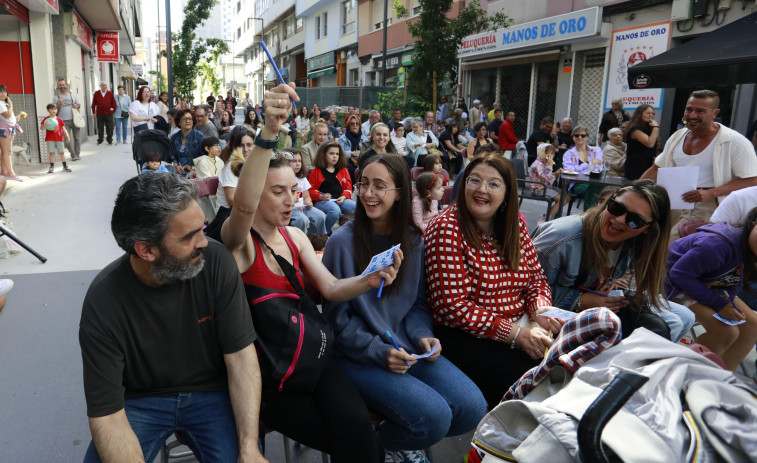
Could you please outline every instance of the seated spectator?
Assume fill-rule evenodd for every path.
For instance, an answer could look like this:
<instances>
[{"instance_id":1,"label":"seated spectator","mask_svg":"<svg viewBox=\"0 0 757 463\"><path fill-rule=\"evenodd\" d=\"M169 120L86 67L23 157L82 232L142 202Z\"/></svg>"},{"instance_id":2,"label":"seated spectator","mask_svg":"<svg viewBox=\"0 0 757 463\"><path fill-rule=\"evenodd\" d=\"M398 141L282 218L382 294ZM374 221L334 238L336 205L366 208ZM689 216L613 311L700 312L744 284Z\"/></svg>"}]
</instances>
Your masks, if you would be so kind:
<instances>
[{"instance_id":1,"label":"seated spectator","mask_svg":"<svg viewBox=\"0 0 757 463\"><path fill-rule=\"evenodd\" d=\"M413 131L406 136L406 144L409 154L404 157L410 167L423 166L423 162L426 155L432 150L438 151L438 140L434 133L424 130L422 120L418 118L413 120L411 124Z\"/></svg>"},{"instance_id":2,"label":"seated spectator","mask_svg":"<svg viewBox=\"0 0 757 463\"><path fill-rule=\"evenodd\" d=\"M438 155L434 154L428 154L424 160L424 172L435 174L439 174L442 181L442 186L447 186L448 181L446 177L442 176L441 173L443 169L442 163L442 159Z\"/></svg>"},{"instance_id":3,"label":"seated spectator","mask_svg":"<svg viewBox=\"0 0 757 463\"><path fill-rule=\"evenodd\" d=\"M342 147L348 159L348 169L352 178L357 167L363 139L361 128L360 117L355 114L348 116L346 124L347 130L339 137L338 142ZM365 138L365 142L369 139Z\"/></svg>"},{"instance_id":4,"label":"seated spectator","mask_svg":"<svg viewBox=\"0 0 757 463\"><path fill-rule=\"evenodd\" d=\"M311 186L307 178L307 170L302 161L302 156L299 150L295 148L289 148L281 153L289 162L294 171L298 186L297 193L297 200L292 211L291 226L298 228L307 234L322 235L327 234L326 225L326 216L324 212L314 207L313 202L309 193Z\"/></svg>"},{"instance_id":5,"label":"seated spectator","mask_svg":"<svg viewBox=\"0 0 757 463\"><path fill-rule=\"evenodd\" d=\"M356 277L367 266L372 256L399 243L401 249L395 252L395 260L403 255L403 261L393 285L380 291L372 290L344 302L324 302L324 311L335 331L335 358L363 396L370 408L386 418L379 427L379 436L387 449L387 455L393 462L430 461L424 450L446 437L463 434L473 429L486 412L484 399L474 383L441 354L442 345L433 333L431 316L426 305L423 261L424 247L420 232L414 226L410 212L411 182L409 169L400 157L389 154L381 154L370 158L360 172L359 199L354 220L336 230L327 243L323 258L324 265L338 278ZM419 361L413 354L430 354L428 358Z\"/></svg>"},{"instance_id":6,"label":"seated spectator","mask_svg":"<svg viewBox=\"0 0 757 463\"><path fill-rule=\"evenodd\" d=\"M563 172L576 172L588 175L590 171L602 169L602 149L596 146L592 146L588 145L588 131L585 126L578 125L573 130L573 138L576 145L567 151L563 158ZM569 191L584 199L584 210L587 210L596 203L596 194L601 190L601 186L582 184L570 184Z\"/></svg>"},{"instance_id":7,"label":"seated spectator","mask_svg":"<svg viewBox=\"0 0 757 463\"><path fill-rule=\"evenodd\" d=\"M391 136L391 140L398 154L403 156L407 155L407 150L405 134L405 127L401 124L397 124L393 133L394 135Z\"/></svg>"},{"instance_id":8,"label":"seated spectator","mask_svg":"<svg viewBox=\"0 0 757 463\"><path fill-rule=\"evenodd\" d=\"M298 147L308 143L308 135L310 132L310 127L311 127L309 114L307 106L301 106L297 116L294 121L295 125L295 129L297 134L297 141L294 145Z\"/></svg>"},{"instance_id":9,"label":"seated spectator","mask_svg":"<svg viewBox=\"0 0 757 463\"><path fill-rule=\"evenodd\" d=\"M555 155L555 170L562 168L562 162L565 152L575 146L572 135L572 119L568 117L562 119L560 125L560 129L556 134L558 149Z\"/></svg>"},{"instance_id":10,"label":"seated spectator","mask_svg":"<svg viewBox=\"0 0 757 463\"><path fill-rule=\"evenodd\" d=\"M332 110L328 116L328 120L329 140L331 141L338 140L341 135L341 127L336 117L336 111Z\"/></svg>"},{"instance_id":11,"label":"seated spectator","mask_svg":"<svg viewBox=\"0 0 757 463\"><path fill-rule=\"evenodd\" d=\"M439 202L442 198L444 193L442 182L445 178L439 173L425 172L417 177L415 184L418 195L414 197L412 202L413 220L416 226L424 233L430 221L439 214Z\"/></svg>"},{"instance_id":12,"label":"seated spectator","mask_svg":"<svg viewBox=\"0 0 757 463\"><path fill-rule=\"evenodd\" d=\"M605 167L609 169L608 175L623 177L625 174L626 152L626 144L623 140L623 134L621 128L613 128L608 131L609 142L605 145L602 151L602 156Z\"/></svg>"},{"instance_id":13,"label":"seated spectator","mask_svg":"<svg viewBox=\"0 0 757 463\"><path fill-rule=\"evenodd\" d=\"M326 213L326 229L329 233L338 220L341 214L354 214L356 203L351 199L352 191L352 183L347 168L347 161L341 145L337 142L326 142L320 146L316 154L315 167L308 176L308 180L311 185L309 192L315 207Z\"/></svg>"},{"instance_id":14,"label":"seated spectator","mask_svg":"<svg viewBox=\"0 0 757 463\"><path fill-rule=\"evenodd\" d=\"M376 122L371 128L369 142L371 144L371 148L360 154L358 165L361 171L367 160L376 155L388 153L397 154L397 151L391 140L389 126L381 122Z\"/></svg>"},{"instance_id":15,"label":"seated spectator","mask_svg":"<svg viewBox=\"0 0 757 463\"><path fill-rule=\"evenodd\" d=\"M552 342L546 330L560 331L558 320L535 315L538 309L552 304L551 291L536 254L525 224L518 214L517 182L513 164L498 154L487 153L473 160L460 176L465 187L457 190L457 202L431 221L424 234L428 301L434 317L436 335L445 347L446 356L477 384L486 399L489 408L496 406L507 389L526 371L536 365ZM517 323L522 318L537 322L543 328L533 328Z\"/></svg>"},{"instance_id":16,"label":"seated spectator","mask_svg":"<svg viewBox=\"0 0 757 463\"><path fill-rule=\"evenodd\" d=\"M142 168L142 173L169 173L169 170L163 165L160 153L154 152L150 152L145 155L144 160L145 162Z\"/></svg>"},{"instance_id":17,"label":"seated spectator","mask_svg":"<svg viewBox=\"0 0 757 463\"><path fill-rule=\"evenodd\" d=\"M262 128L258 115L254 107L248 107L245 111L244 127L254 134L257 135L259 129Z\"/></svg>"},{"instance_id":18,"label":"seated spectator","mask_svg":"<svg viewBox=\"0 0 757 463\"><path fill-rule=\"evenodd\" d=\"M175 107L168 110L166 116L166 121L168 125L168 130L167 135L170 137L180 130L178 122L175 117L179 110Z\"/></svg>"},{"instance_id":19,"label":"seated spectator","mask_svg":"<svg viewBox=\"0 0 757 463\"><path fill-rule=\"evenodd\" d=\"M363 277L337 280L321 263L304 233L288 225L297 181L288 162L277 156L271 160L272 150L256 146L240 175L238 201L222 230L222 241L236 259L238 268L242 269L242 279L247 290L296 294L290 279L283 276L284 269L273 258L273 251L287 261L287 268L293 269L299 285L303 284L302 274L327 300L339 302L352 299L372 288L378 288L384 278L387 284L392 283L400 266L401 255L393 266ZM276 379L274 369L268 362L261 362L262 394L261 420L265 425L307 446L329 453L333 463L349 463L360 462L375 463L384 461L382 449L373 430L366 405L353 385L329 354L326 364L320 374L313 373L312 391L292 388ZM274 106L272 102L285 101L288 107L290 98L298 99L291 86L281 85L267 93L264 100L266 124L260 134L262 140L273 141L290 109ZM267 326L256 326L262 332Z\"/></svg>"},{"instance_id":20,"label":"seated spectator","mask_svg":"<svg viewBox=\"0 0 757 463\"><path fill-rule=\"evenodd\" d=\"M545 273L552 288L554 305L566 310L579 311L597 307L607 307L620 316L624 339L637 327L641 326L676 342L685 335L694 323L693 315L687 308L664 300L664 261L666 257L670 224L670 203L666 190L650 181L637 181L619 189L612 197L581 215L565 217L544 223L533 234L534 245ZM625 291L630 285L629 278L635 281L635 291ZM624 295L610 296L612 290L622 290Z\"/></svg>"},{"instance_id":21,"label":"seated spectator","mask_svg":"<svg viewBox=\"0 0 757 463\"><path fill-rule=\"evenodd\" d=\"M195 159L195 174L197 179L203 179L209 177L218 176L224 165L223 161L220 159L221 149L221 143L219 139L214 137L209 137L202 140L201 145L201 150L205 154Z\"/></svg>"},{"instance_id":22,"label":"seated spectator","mask_svg":"<svg viewBox=\"0 0 757 463\"><path fill-rule=\"evenodd\" d=\"M549 211L549 216L554 217L557 212L570 198L566 196L564 203L560 205L560 192L554 189L550 188L556 179L556 177L562 173L562 169L553 170L555 164L554 157L557 150L553 145L543 143L537 149L537 159L530 167L530 179L535 182L541 182L547 185L547 190L546 195L555 201ZM534 194L540 194L544 190L544 186L536 184L530 184L531 188Z\"/></svg>"},{"instance_id":23,"label":"seated spectator","mask_svg":"<svg viewBox=\"0 0 757 463\"><path fill-rule=\"evenodd\" d=\"M177 173L185 176L194 171L194 159L202 155L201 147L200 146L204 137L203 133L193 128L196 120L194 115L191 110L184 109L177 112L176 118L179 122L179 131L172 135L170 139L173 146L176 160L174 163Z\"/></svg>"},{"instance_id":24,"label":"seated spectator","mask_svg":"<svg viewBox=\"0 0 757 463\"><path fill-rule=\"evenodd\" d=\"M217 129L219 134L219 138L226 140L228 140L231 130L235 127L234 120L234 115L229 111L227 110L223 112L220 120L217 124Z\"/></svg>"},{"instance_id":25,"label":"seated spectator","mask_svg":"<svg viewBox=\"0 0 757 463\"><path fill-rule=\"evenodd\" d=\"M462 169L463 164L463 160L468 154L459 139L458 128L456 124L448 124L443 132L439 136L439 150L441 150L443 163L449 172L459 173Z\"/></svg>"},{"instance_id":26,"label":"seated spectator","mask_svg":"<svg viewBox=\"0 0 757 463\"><path fill-rule=\"evenodd\" d=\"M211 119L216 125L220 121L223 113L225 109L224 103L222 99L217 100L214 105L208 102L211 108L215 108L211 114Z\"/></svg>"},{"instance_id":27,"label":"seated spectator","mask_svg":"<svg viewBox=\"0 0 757 463\"><path fill-rule=\"evenodd\" d=\"M485 155L490 153L497 154L502 154L497 144L488 144L482 146L477 152L475 156L477 157ZM451 194L452 202L456 201L457 196L457 192L463 176L458 174L454 180ZM467 170L467 165L463 168ZM471 162L474 159L470 159Z\"/></svg>"},{"instance_id":28,"label":"seated spectator","mask_svg":"<svg viewBox=\"0 0 757 463\"><path fill-rule=\"evenodd\" d=\"M489 144L493 144L493 141L488 137L488 133L486 125L482 123L478 123L475 127L475 137L468 142L467 147L467 159L473 159L476 155L478 150L484 145Z\"/></svg>"},{"instance_id":29,"label":"seated spectator","mask_svg":"<svg viewBox=\"0 0 757 463\"><path fill-rule=\"evenodd\" d=\"M673 300L690 308L696 315L696 319L707 331L695 340L710 349L722 359L729 370L735 371L757 341L757 314L736 295L739 286L747 288L757 280L757 208L753 208L748 214L742 227L738 228L726 223L722 223L700 227L697 232L672 242L667 260L666 294ZM734 326L714 317L717 315L729 321L738 321L743 323Z\"/></svg>"}]
</instances>

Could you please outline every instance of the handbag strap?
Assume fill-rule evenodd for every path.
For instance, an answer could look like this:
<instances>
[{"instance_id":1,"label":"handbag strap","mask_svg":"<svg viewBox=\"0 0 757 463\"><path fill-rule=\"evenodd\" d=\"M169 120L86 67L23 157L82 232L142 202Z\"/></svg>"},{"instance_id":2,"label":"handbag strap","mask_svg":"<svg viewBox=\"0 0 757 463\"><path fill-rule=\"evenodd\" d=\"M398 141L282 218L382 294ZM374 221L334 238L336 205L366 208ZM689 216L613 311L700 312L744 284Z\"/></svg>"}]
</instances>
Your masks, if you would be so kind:
<instances>
[{"instance_id":1,"label":"handbag strap","mask_svg":"<svg viewBox=\"0 0 757 463\"><path fill-rule=\"evenodd\" d=\"M296 269L284 258L275 253L273 249L269 246L258 232L251 227L251 231L256 238L266 247L275 259L286 277L302 300L306 294L300 283L296 275Z\"/></svg>"}]
</instances>

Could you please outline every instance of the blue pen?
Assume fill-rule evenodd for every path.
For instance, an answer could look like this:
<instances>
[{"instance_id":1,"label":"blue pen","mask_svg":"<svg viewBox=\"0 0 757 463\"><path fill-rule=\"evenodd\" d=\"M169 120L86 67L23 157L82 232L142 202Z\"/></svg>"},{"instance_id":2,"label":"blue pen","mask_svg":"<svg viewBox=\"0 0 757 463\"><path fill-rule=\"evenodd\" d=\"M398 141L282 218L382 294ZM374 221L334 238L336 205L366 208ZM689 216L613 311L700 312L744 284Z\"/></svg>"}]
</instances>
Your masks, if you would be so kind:
<instances>
[{"instance_id":1,"label":"blue pen","mask_svg":"<svg viewBox=\"0 0 757 463\"><path fill-rule=\"evenodd\" d=\"M259 42L267 56L272 67L279 79L282 84L286 84L287 83L283 78L272 57L265 43L262 40ZM291 103L292 101L293 108L296 108L296 104L294 100L290 98Z\"/></svg>"},{"instance_id":2,"label":"blue pen","mask_svg":"<svg viewBox=\"0 0 757 463\"><path fill-rule=\"evenodd\" d=\"M386 333L394 346L397 350L401 352L400 348L399 347L388 330L386 330ZM409 368L410 366L409 361L405 360L405 364L406 363Z\"/></svg>"},{"instance_id":3,"label":"blue pen","mask_svg":"<svg viewBox=\"0 0 757 463\"><path fill-rule=\"evenodd\" d=\"M733 306L737 312L741 314L742 313L741 311L736 305L734 301L728 292L729 291L723 290L726 296L729 301Z\"/></svg>"},{"instance_id":4,"label":"blue pen","mask_svg":"<svg viewBox=\"0 0 757 463\"><path fill-rule=\"evenodd\" d=\"M379 289L377 294L377 298L380 298L382 293L383 288L385 283L385 281L383 278Z\"/></svg>"}]
</instances>

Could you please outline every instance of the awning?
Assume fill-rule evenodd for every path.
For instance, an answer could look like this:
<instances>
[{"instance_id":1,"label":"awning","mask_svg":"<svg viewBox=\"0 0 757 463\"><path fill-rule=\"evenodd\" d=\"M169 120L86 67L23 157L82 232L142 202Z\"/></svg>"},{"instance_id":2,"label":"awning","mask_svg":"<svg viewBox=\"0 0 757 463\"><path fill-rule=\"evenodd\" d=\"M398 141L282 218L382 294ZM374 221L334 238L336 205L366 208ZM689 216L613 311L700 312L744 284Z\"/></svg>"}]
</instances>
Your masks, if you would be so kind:
<instances>
[{"instance_id":1,"label":"awning","mask_svg":"<svg viewBox=\"0 0 757 463\"><path fill-rule=\"evenodd\" d=\"M740 19L636 65L628 68L628 81L632 88L662 88L689 87L751 83L757 83L757 17L757 12Z\"/></svg>"},{"instance_id":2,"label":"awning","mask_svg":"<svg viewBox=\"0 0 757 463\"><path fill-rule=\"evenodd\" d=\"M308 73L307 76L308 79L312 79L335 73L335 67L332 66L332 67L315 71Z\"/></svg>"},{"instance_id":3,"label":"awning","mask_svg":"<svg viewBox=\"0 0 757 463\"><path fill-rule=\"evenodd\" d=\"M131 80L136 80L137 77L130 66L128 64L124 63L120 63L120 75L122 79Z\"/></svg>"}]
</instances>

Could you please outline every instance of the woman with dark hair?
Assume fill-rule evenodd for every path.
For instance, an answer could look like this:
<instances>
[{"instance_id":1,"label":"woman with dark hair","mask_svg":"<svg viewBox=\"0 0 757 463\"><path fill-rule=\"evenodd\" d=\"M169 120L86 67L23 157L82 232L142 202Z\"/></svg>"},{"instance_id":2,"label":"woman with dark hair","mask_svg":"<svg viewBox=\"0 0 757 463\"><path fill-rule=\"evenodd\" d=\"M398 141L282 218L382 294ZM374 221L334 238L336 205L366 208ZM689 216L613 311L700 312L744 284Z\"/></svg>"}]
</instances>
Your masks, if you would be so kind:
<instances>
[{"instance_id":1,"label":"woman with dark hair","mask_svg":"<svg viewBox=\"0 0 757 463\"><path fill-rule=\"evenodd\" d=\"M757 341L757 314L736 295L740 286L748 293L752 292L750 285L757 280L757 207L748 213L743 226L738 228L724 222L700 227L697 232L674 241L670 246L667 263L666 295L686 306L696 315L696 319L706 329L706 333L696 338L696 342L706 346L720 357L728 369L735 371ZM732 322L741 322L737 326Z\"/></svg>"},{"instance_id":2,"label":"woman with dark hair","mask_svg":"<svg viewBox=\"0 0 757 463\"><path fill-rule=\"evenodd\" d=\"M190 172L194 171L194 159L202 155L201 143L205 135L198 130L193 128L196 121L195 117L192 111L187 109L177 111L175 119L178 121L179 131L172 135L170 139L174 149L175 158L174 165L178 174L186 175Z\"/></svg>"},{"instance_id":3,"label":"woman with dark hair","mask_svg":"<svg viewBox=\"0 0 757 463\"><path fill-rule=\"evenodd\" d=\"M429 461L424 451L445 437L463 434L474 428L485 412L485 403L479 390L462 372L440 354L442 349L439 339L434 337L431 316L426 305L424 275L424 246L420 231L413 222L411 211L412 194L410 173L405 161L401 157L390 154L379 154L368 160L360 172L360 181L357 185L359 197L354 220L339 228L327 242L323 262L336 278L345 278L359 275L374 255L399 243L404 259L393 285L382 292L371 290L346 302L326 302L323 309L335 331L335 357L365 399L370 408L386 418L379 428L379 435L394 462ZM414 357L422 354L431 355L421 361Z\"/></svg>"},{"instance_id":4,"label":"woman with dark hair","mask_svg":"<svg viewBox=\"0 0 757 463\"><path fill-rule=\"evenodd\" d=\"M648 169L653 165L657 150L657 144L659 141L659 124L654 120L655 112L654 108L647 104L641 104L636 109L627 125L623 138L627 144L625 170L625 177L631 180L639 179L644 173Z\"/></svg>"},{"instance_id":5,"label":"woman with dark hair","mask_svg":"<svg viewBox=\"0 0 757 463\"><path fill-rule=\"evenodd\" d=\"M310 126L312 127L317 123L319 122L322 117L321 115L321 111L317 104L314 104L313 107L312 111L312 115L310 119Z\"/></svg>"},{"instance_id":6,"label":"woman with dark hair","mask_svg":"<svg viewBox=\"0 0 757 463\"><path fill-rule=\"evenodd\" d=\"M158 98L157 105L159 109L159 115L165 119L166 119L167 113L170 109L168 105L168 93L164 91L160 93Z\"/></svg>"},{"instance_id":7,"label":"woman with dark hair","mask_svg":"<svg viewBox=\"0 0 757 463\"><path fill-rule=\"evenodd\" d=\"M218 121L217 126L219 134L219 138L226 140L228 139L232 129L235 127L234 122L234 118L233 114L229 110L225 110L222 114L220 121Z\"/></svg>"},{"instance_id":8,"label":"woman with dark hair","mask_svg":"<svg viewBox=\"0 0 757 463\"><path fill-rule=\"evenodd\" d=\"M245 111L244 127L253 133L257 135L259 128L262 128L258 115L254 107L248 107Z\"/></svg>"},{"instance_id":9,"label":"woman with dark hair","mask_svg":"<svg viewBox=\"0 0 757 463\"><path fill-rule=\"evenodd\" d=\"M454 172L458 173L462 170L463 160L466 155L466 150L460 142L459 137L459 126L455 123L448 123L443 131L439 136L439 149L442 154L443 164L446 164L446 169L452 174L453 170L450 168L454 165Z\"/></svg>"},{"instance_id":10,"label":"woman with dark hair","mask_svg":"<svg viewBox=\"0 0 757 463\"><path fill-rule=\"evenodd\" d=\"M372 146L360 155L359 160L359 167L361 170L367 161L367 160L378 154L384 154L386 153L397 154L397 150L395 148L390 136L390 131L389 126L381 122L376 122L371 128L369 142Z\"/></svg>"},{"instance_id":11,"label":"woman with dark hair","mask_svg":"<svg viewBox=\"0 0 757 463\"><path fill-rule=\"evenodd\" d=\"M361 128L360 117L354 114L347 117L347 128L344 133L339 137L338 142L342 147L349 161L348 164L348 170L354 183L354 174L357 167L363 136Z\"/></svg>"},{"instance_id":12,"label":"woman with dark hair","mask_svg":"<svg viewBox=\"0 0 757 463\"><path fill-rule=\"evenodd\" d=\"M299 147L304 144L308 143L308 135L311 126L309 117L308 108L305 106L301 106L299 110L296 118L295 119L295 129L298 136L298 140L295 144L295 147Z\"/></svg>"},{"instance_id":13,"label":"woman with dark hair","mask_svg":"<svg viewBox=\"0 0 757 463\"><path fill-rule=\"evenodd\" d=\"M150 89L146 86L142 86L138 91L134 102L129 105L129 112L132 123L134 134L149 129L154 129L154 123L158 122L159 109L157 105L150 100Z\"/></svg>"},{"instance_id":14,"label":"woman with dark hair","mask_svg":"<svg viewBox=\"0 0 757 463\"><path fill-rule=\"evenodd\" d=\"M352 183L347 167L347 161L341 145L337 142L326 142L319 146L314 162L315 167L308 176L308 180L311 185L309 192L315 207L326 213L326 229L329 233L342 214L353 214L356 206L355 201L351 199L352 191Z\"/></svg>"},{"instance_id":15,"label":"woman with dark hair","mask_svg":"<svg viewBox=\"0 0 757 463\"><path fill-rule=\"evenodd\" d=\"M468 143L467 150L467 157L469 160L473 159L476 155L479 149L484 145L493 144L493 142L488 136L488 130L486 124L482 122L480 122L475 125L474 130L475 138Z\"/></svg>"},{"instance_id":16,"label":"woman with dark hair","mask_svg":"<svg viewBox=\"0 0 757 463\"><path fill-rule=\"evenodd\" d=\"M221 230L221 240L234 257L241 272L246 291L257 293L262 291L284 297L298 298L297 291L281 266L273 256L274 252L286 261L299 285L304 286L302 275L329 301L350 300L369 290L380 286L383 278L388 284L393 282L402 259L401 252L395 253L395 264L365 277L338 280L322 265L307 237L301 230L288 226L297 196L297 181L293 170L283 157L271 157L272 149L255 146L240 173L238 201ZM269 362L261 361L261 420L265 425L307 446L329 453L333 463L384 462L383 452L372 428L368 410L356 389L329 355L320 374L312 373L312 390L298 390L276 379ZM266 93L264 100L266 123L259 136L266 143L274 143L280 128L289 115L290 99L299 100L291 86L283 84ZM250 306L253 315L259 307L252 299ZM255 324L261 334L268 326Z\"/></svg>"},{"instance_id":17,"label":"woman with dark hair","mask_svg":"<svg viewBox=\"0 0 757 463\"><path fill-rule=\"evenodd\" d=\"M513 163L498 154L488 153L475 158L462 173L462 186L457 192L457 202L431 221L423 236L426 246L426 283L429 293L428 298L436 326L435 333L445 346L450 360L476 383L483 393L490 409L498 404L504 393L526 371L536 365L552 342L546 330L559 331L561 326L555 319L537 316L537 310L552 303L550 286L540 265L524 221L518 215L518 187ZM539 323L540 328L527 326L527 320Z\"/></svg>"},{"instance_id":18,"label":"woman with dark hair","mask_svg":"<svg viewBox=\"0 0 757 463\"><path fill-rule=\"evenodd\" d=\"M597 206L580 215L565 217L544 223L532 235L543 268L552 288L554 305L566 310L579 311L597 307L608 307L621 318L623 336L627 337L636 327L642 326L676 342L688 332L694 322L692 314L685 307L666 301L663 296L664 264L667 253L670 225L670 204L668 194L664 188L648 180L640 180L621 188ZM626 289L631 278L635 283L635 293L626 290L624 295L610 296L611 291Z\"/></svg>"}]
</instances>

